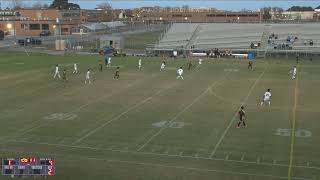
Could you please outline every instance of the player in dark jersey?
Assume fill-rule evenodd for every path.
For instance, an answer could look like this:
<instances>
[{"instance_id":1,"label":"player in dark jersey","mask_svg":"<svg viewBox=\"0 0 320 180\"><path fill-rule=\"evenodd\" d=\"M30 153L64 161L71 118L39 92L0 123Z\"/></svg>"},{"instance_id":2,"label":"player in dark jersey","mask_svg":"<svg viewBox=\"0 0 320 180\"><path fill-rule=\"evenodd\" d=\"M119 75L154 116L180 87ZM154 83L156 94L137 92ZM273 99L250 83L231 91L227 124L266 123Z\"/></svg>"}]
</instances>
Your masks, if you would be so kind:
<instances>
[{"instance_id":1,"label":"player in dark jersey","mask_svg":"<svg viewBox=\"0 0 320 180\"><path fill-rule=\"evenodd\" d=\"M252 61L249 61L248 64L248 69L252 69L251 70L253 69L252 63L253 65Z\"/></svg>"},{"instance_id":2,"label":"player in dark jersey","mask_svg":"<svg viewBox=\"0 0 320 180\"><path fill-rule=\"evenodd\" d=\"M102 60L99 60L99 69L101 73L103 71L103 67Z\"/></svg>"},{"instance_id":3,"label":"player in dark jersey","mask_svg":"<svg viewBox=\"0 0 320 180\"><path fill-rule=\"evenodd\" d=\"M298 65L299 61L299 54L296 54L296 62Z\"/></svg>"},{"instance_id":4,"label":"player in dark jersey","mask_svg":"<svg viewBox=\"0 0 320 180\"><path fill-rule=\"evenodd\" d=\"M63 81L67 81L67 76L66 69L64 69L63 72L62 76L63 78L62 77Z\"/></svg>"},{"instance_id":5,"label":"player in dark jersey","mask_svg":"<svg viewBox=\"0 0 320 180\"><path fill-rule=\"evenodd\" d=\"M237 125L237 128L240 128L240 126L242 123L245 128L246 126L245 119L246 115L245 114L244 108L242 105L240 109L238 112L239 117L239 121Z\"/></svg>"},{"instance_id":6,"label":"player in dark jersey","mask_svg":"<svg viewBox=\"0 0 320 180\"><path fill-rule=\"evenodd\" d=\"M118 66L115 71L113 79L116 80L118 80L120 75L120 71Z\"/></svg>"}]
</instances>

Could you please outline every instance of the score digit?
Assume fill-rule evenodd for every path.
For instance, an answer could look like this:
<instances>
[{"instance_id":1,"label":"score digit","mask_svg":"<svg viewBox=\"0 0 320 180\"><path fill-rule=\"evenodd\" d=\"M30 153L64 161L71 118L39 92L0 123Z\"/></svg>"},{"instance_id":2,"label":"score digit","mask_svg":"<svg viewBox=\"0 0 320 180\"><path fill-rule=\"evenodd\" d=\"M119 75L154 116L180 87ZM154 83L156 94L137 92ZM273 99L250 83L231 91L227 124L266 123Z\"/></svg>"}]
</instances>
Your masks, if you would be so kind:
<instances>
[{"instance_id":1,"label":"score digit","mask_svg":"<svg viewBox=\"0 0 320 180\"><path fill-rule=\"evenodd\" d=\"M48 161L51 166L53 166L54 162L53 160L50 160Z\"/></svg>"},{"instance_id":2,"label":"score digit","mask_svg":"<svg viewBox=\"0 0 320 180\"><path fill-rule=\"evenodd\" d=\"M49 176L53 175L53 170L52 166L48 166L48 175L51 175Z\"/></svg>"}]
</instances>

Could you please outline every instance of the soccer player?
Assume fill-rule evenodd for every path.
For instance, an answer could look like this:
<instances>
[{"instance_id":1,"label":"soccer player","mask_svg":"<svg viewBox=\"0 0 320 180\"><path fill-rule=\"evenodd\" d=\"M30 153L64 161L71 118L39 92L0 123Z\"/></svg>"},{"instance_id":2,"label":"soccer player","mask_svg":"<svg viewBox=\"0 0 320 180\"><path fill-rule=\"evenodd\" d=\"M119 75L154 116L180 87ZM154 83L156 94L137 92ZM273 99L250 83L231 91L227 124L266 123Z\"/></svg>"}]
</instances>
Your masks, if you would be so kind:
<instances>
[{"instance_id":1,"label":"soccer player","mask_svg":"<svg viewBox=\"0 0 320 180\"><path fill-rule=\"evenodd\" d=\"M74 69L73 74L77 74L78 72L77 64L75 62L74 65Z\"/></svg>"},{"instance_id":2,"label":"soccer player","mask_svg":"<svg viewBox=\"0 0 320 180\"><path fill-rule=\"evenodd\" d=\"M240 126L242 123L245 128L246 126L245 119L246 115L245 114L244 108L242 105L240 109L238 112L239 117L239 121L237 125L237 128L240 128Z\"/></svg>"},{"instance_id":3,"label":"soccer player","mask_svg":"<svg viewBox=\"0 0 320 180\"><path fill-rule=\"evenodd\" d=\"M198 65L200 66L201 65L203 60L200 58L199 59Z\"/></svg>"},{"instance_id":4,"label":"soccer player","mask_svg":"<svg viewBox=\"0 0 320 180\"><path fill-rule=\"evenodd\" d=\"M292 71L292 79L295 79L296 78L297 70L296 66L295 65Z\"/></svg>"},{"instance_id":5,"label":"soccer player","mask_svg":"<svg viewBox=\"0 0 320 180\"><path fill-rule=\"evenodd\" d=\"M160 71L163 71L165 69L166 63L167 62L163 61L160 68Z\"/></svg>"},{"instance_id":6,"label":"soccer player","mask_svg":"<svg viewBox=\"0 0 320 180\"><path fill-rule=\"evenodd\" d=\"M99 60L99 69L101 73L103 71L103 67L102 60Z\"/></svg>"},{"instance_id":7,"label":"soccer player","mask_svg":"<svg viewBox=\"0 0 320 180\"><path fill-rule=\"evenodd\" d=\"M299 61L299 54L296 54L296 62L298 65Z\"/></svg>"},{"instance_id":8,"label":"soccer player","mask_svg":"<svg viewBox=\"0 0 320 180\"><path fill-rule=\"evenodd\" d=\"M265 103L268 102L268 103L270 107L271 101L271 95L272 97L270 90L271 89L266 89L268 90L264 93L263 98L263 99L260 104L261 106Z\"/></svg>"},{"instance_id":9,"label":"soccer player","mask_svg":"<svg viewBox=\"0 0 320 180\"><path fill-rule=\"evenodd\" d=\"M181 66L177 71L177 78L175 79L177 79L181 78L183 80L184 79L182 75L183 74L183 70Z\"/></svg>"},{"instance_id":10,"label":"soccer player","mask_svg":"<svg viewBox=\"0 0 320 180\"><path fill-rule=\"evenodd\" d=\"M191 59L188 64L188 70L191 70L192 64Z\"/></svg>"},{"instance_id":11,"label":"soccer player","mask_svg":"<svg viewBox=\"0 0 320 180\"><path fill-rule=\"evenodd\" d=\"M141 70L142 66L142 61L143 60L139 59L138 64L138 69Z\"/></svg>"},{"instance_id":12,"label":"soccer player","mask_svg":"<svg viewBox=\"0 0 320 180\"><path fill-rule=\"evenodd\" d=\"M114 73L114 77L113 78L114 80L118 80L120 75L120 71L119 67L117 67Z\"/></svg>"},{"instance_id":13,"label":"soccer player","mask_svg":"<svg viewBox=\"0 0 320 180\"><path fill-rule=\"evenodd\" d=\"M63 72L63 78L61 78L65 81L67 81L67 76L66 69L64 69Z\"/></svg>"},{"instance_id":14,"label":"soccer player","mask_svg":"<svg viewBox=\"0 0 320 180\"><path fill-rule=\"evenodd\" d=\"M59 72L59 68L58 63L55 67L55 72L53 78L54 78L58 77L60 80L61 77Z\"/></svg>"},{"instance_id":15,"label":"soccer player","mask_svg":"<svg viewBox=\"0 0 320 180\"><path fill-rule=\"evenodd\" d=\"M248 69L254 70L253 69L252 63L253 64L251 60L249 60L248 65Z\"/></svg>"},{"instance_id":16,"label":"soccer player","mask_svg":"<svg viewBox=\"0 0 320 180\"><path fill-rule=\"evenodd\" d=\"M111 67L111 57L108 58L108 63L107 67Z\"/></svg>"},{"instance_id":17,"label":"soccer player","mask_svg":"<svg viewBox=\"0 0 320 180\"><path fill-rule=\"evenodd\" d=\"M88 81L89 84L91 84L90 75L90 69L88 69L86 74L85 83L86 85Z\"/></svg>"}]
</instances>

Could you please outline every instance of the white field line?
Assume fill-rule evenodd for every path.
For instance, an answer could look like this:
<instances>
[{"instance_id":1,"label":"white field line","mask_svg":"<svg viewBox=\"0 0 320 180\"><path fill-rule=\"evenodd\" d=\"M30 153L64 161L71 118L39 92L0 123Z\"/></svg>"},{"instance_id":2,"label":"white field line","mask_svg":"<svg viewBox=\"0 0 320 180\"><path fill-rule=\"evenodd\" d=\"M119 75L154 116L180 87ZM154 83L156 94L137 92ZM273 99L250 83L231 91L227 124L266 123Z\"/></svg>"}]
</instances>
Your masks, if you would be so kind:
<instances>
[{"instance_id":1,"label":"white field line","mask_svg":"<svg viewBox=\"0 0 320 180\"><path fill-rule=\"evenodd\" d=\"M122 150L106 148L99 148L88 146L73 145L61 144L54 143L40 142L34 142L18 140L9 140L5 142L21 143L37 145L41 145L52 146L60 148L76 149L81 150L79 149L84 149L96 151L108 151L113 152L126 153L142 155L160 156L165 157L173 157L189 159L194 159L211 160L216 161L231 162L243 164L252 164L257 165L271 166L288 167L288 165L286 164L277 164L261 162L259 164L255 161L235 160L230 159L226 160L223 158L214 158L204 157L198 156L200 157L196 158L193 156L183 155L182 156L183 152L181 152L178 154L168 154L160 153L148 152L138 151ZM311 169L320 170L320 167L304 166L291 166L295 168L300 168Z\"/></svg>"},{"instance_id":2,"label":"white field line","mask_svg":"<svg viewBox=\"0 0 320 180\"><path fill-rule=\"evenodd\" d=\"M175 115L168 123L169 124L171 124L173 122L181 115L187 110L191 107L204 95L208 92L210 88L214 87L218 82L219 81L216 81L213 83L208 87L198 96L187 106ZM167 127L165 126L164 125L161 129L154 134L144 143L136 150L139 151L140 151L147 145L156 137L162 133ZM224 77L222 78L224 78L230 73L226 73Z\"/></svg>"},{"instance_id":3,"label":"white field line","mask_svg":"<svg viewBox=\"0 0 320 180\"><path fill-rule=\"evenodd\" d=\"M113 93L108 93L107 95L97 98L94 100L84 104L73 110L67 113L74 113L79 111L85 107L89 106L90 105L106 99L112 97L119 92L115 92ZM21 136L36 129L43 127L53 122L49 121L45 121L47 122L36 126L30 127L26 127L19 130L13 135L10 137L15 138ZM133 83L129 83L125 89L126 89L130 87L139 82L140 81L136 81ZM38 120L32 123L30 124L32 124L43 121L42 120L40 117L40 120Z\"/></svg>"},{"instance_id":4,"label":"white field line","mask_svg":"<svg viewBox=\"0 0 320 180\"><path fill-rule=\"evenodd\" d=\"M286 179L287 177L271 175L269 174L261 174L251 173L241 172L222 170L210 169L191 167L183 166L165 165L167 164L152 163L136 161L130 161L122 160L108 159L92 157L86 157L80 156L82 157L72 156L67 156L60 154L51 154L39 152L31 152L21 151L10 149L0 149L0 151L5 152L27 153L39 154L43 155L44 154L50 156L63 157L65 161L79 161L79 159L83 159L97 161L101 161L111 163L118 163L135 165L140 166L146 166L151 167L149 166L167 168L180 169L192 171L205 172L211 172L230 175L241 175L245 176L264 177L275 178L282 179ZM299 180L311 180L306 178L298 177L292 177L292 179Z\"/></svg>"},{"instance_id":5,"label":"white field line","mask_svg":"<svg viewBox=\"0 0 320 180\"><path fill-rule=\"evenodd\" d=\"M166 87L166 88L160 90L154 94L145 99L133 106L128 109L117 116L106 122L102 124L94 129L93 129L83 136L79 138L71 144L73 145L78 143L95 133L112 122L117 120L121 118L121 117L129 112L134 109L139 107L144 104L150 100L155 96L156 96L162 92L163 91L167 90L171 88L178 83L176 81L175 83L171 85Z\"/></svg>"},{"instance_id":6,"label":"white field line","mask_svg":"<svg viewBox=\"0 0 320 180\"><path fill-rule=\"evenodd\" d=\"M39 128L44 127L51 123L52 122L48 121L46 123L31 127L29 126L21 129L16 132L12 135L11 136L13 139L17 137L21 136L27 133ZM97 98L93 101L91 101L82 105L75 109L66 113L73 113L77 112L86 107L90 105L106 99L107 98L111 97L115 94L118 94L116 93L108 93L107 95ZM137 83L142 81L140 78L132 83L128 84L128 85L126 88L126 89L132 86ZM42 121L41 117L40 119L31 123L32 124L34 124ZM185 76L191 76L194 72L198 72L196 71L191 71L193 72ZM156 72L158 73L154 73L157 75L161 74L161 72ZM23 132L20 134L18 133Z\"/></svg>"},{"instance_id":7,"label":"white field line","mask_svg":"<svg viewBox=\"0 0 320 180\"><path fill-rule=\"evenodd\" d=\"M227 133L233 124L235 119L237 115L237 110L236 112L232 118L230 122L222 134L220 138L214 147L214 148L211 153L209 157L212 158L215 154L220 145L225 137ZM247 95L243 101L240 106L243 106L248 99L251 94L253 91L256 85L260 80L264 74L266 70L266 68L255 81L253 85L251 87Z\"/></svg>"},{"instance_id":8,"label":"white field line","mask_svg":"<svg viewBox=\"0 0 320 180\"><path fill-rule=\"evenodd\" d=\"M72 143L73 144L79 143L80 142L86 138L90 136L98 131L112 122L120 119L121 117L129 112L134 109L138 107L139 107L144 104L148 101L152 99L151 95L150 97L148 97L138 103L133 106L132 106L115 117L108 121L91 130L87 133Z\"/></svg>"}]
</instances>

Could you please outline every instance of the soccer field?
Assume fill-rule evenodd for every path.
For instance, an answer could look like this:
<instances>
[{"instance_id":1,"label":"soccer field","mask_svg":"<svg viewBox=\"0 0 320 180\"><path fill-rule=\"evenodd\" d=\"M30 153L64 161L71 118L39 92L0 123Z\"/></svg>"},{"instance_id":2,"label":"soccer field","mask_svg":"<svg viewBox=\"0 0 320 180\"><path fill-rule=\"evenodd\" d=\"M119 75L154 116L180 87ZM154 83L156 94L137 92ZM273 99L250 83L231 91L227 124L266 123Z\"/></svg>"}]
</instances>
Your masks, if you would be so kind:
<instances>
[{"instance_id":1,"label":"soccer field","mask_svg":"<svg viewBox=\"0 0 320 180\"><path fill-rule=\"evenodd\" d=\"M1 157L54 157L56 164L55 176L48 178L55 180L149 180L154 179L213 180L238 180L303 179L316 180L320 179L320 129L318 120L320 116L320 62L303 60L299 63L297 77L294 81L288 73L297 62L293 59L278 59L254 60L254 71L247 70L247 60L231 59L204 59L202 66L187 70L187 60L167 60L167 70L159 72L161 62L161 58L142 58L142 71L137 70L138 57L112 58L113 67L98 71L98 61L104 58L100 56L59 56L15 54L17 55L0 54L0 95L1 145L0 149ZM60 72L67 68L68 82L52 78L53 69L56 63L60 64ZM237 111L242 104L245 108L247 128L235 128L238 121ZM272 94L271 106L259 106L263 94L270 87ZM92 69L92 84L84 84L85 72L88 67ZM176 80L176 69L181 66L185 67L184 80ZM115 66L120 66L120 80L112 79ZM80 74L72 75L74 61L78 63ZM1 179L13 179L2 175ZM197 64L196 58L192 64Z\"/></svg>"}]
</instances>

